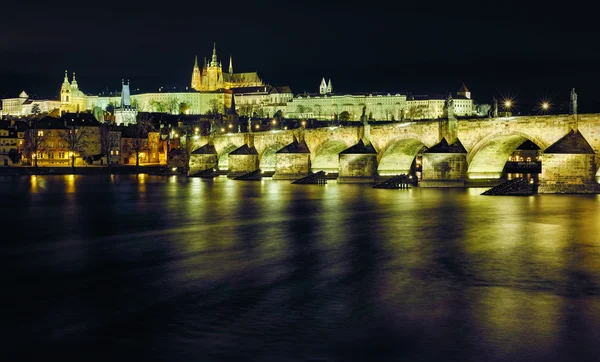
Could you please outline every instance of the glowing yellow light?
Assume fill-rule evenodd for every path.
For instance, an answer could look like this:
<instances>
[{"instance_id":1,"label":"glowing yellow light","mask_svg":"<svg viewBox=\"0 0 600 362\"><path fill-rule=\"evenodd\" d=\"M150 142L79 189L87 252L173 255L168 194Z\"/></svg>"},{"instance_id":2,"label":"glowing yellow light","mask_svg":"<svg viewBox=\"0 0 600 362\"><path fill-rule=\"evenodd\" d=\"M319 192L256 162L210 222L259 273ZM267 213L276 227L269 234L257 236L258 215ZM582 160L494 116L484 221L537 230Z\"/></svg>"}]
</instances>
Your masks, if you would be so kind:
<instances>
[{"instance_id":1,"label":"glowing yellow light","mask_svg":"<svg viewBox=\"0 0 600 362\"><path fill-rule=\"evenodd\" d=\"M512 104L512 103L510 100L506 100L504 103L504 104L506 108L510 108Z\"/></svg>"},{"instance_id":2,"label":"glowing yellow light","mask_svg":"<svg viewBox=\"0 0 600 362\"><path fill-rule=\"evenodd\" d=\"M304 126L306 125L306 121L302 121L301 123L303 127Z\"/></svg>"},{"instance_id":3,"label":"glowing yellow light","mask_svg":"<svg viewBox=\"0 0 600 362\"><path fill-rule=\"evenodd\" d=\"M233 126L234 125L230 124L227 126L231 129Z\"/></svg>"},{"instance_id":4,"label":"glowing yellow light","mask_svg":"<svg viewBox=\"0 0 600 362\"><path fill-rule=\"evenodd\" d=\"M275 119L273 119L271 123L274 125L277 123Z\"/></svg>"},{"instance_id":5,"label":"glowing yellow light","mask_svg":"<svg viewBox=\"0 0 600 362\"><path fill-rule=\"evenodd\" d=\"M221 128L221 132L224 132L226 130L223 128Z\"/></svg>"},{"instance_id":6,"label":"glowing yellow light","mask_svg":"<svg viewBox=\"0 0 600 362\"><path fill-rule=\"evenodd\" d=\"M195 129L196 134L197 133L199 132L199 128L197 126Z\"/></svg>"},{"instance_id":7,"label":"glowing yellow light","mask_svg":"<svg viewBox=\"0 0 600 362\"><path fill-rule=\"evenodd\" d=\"M255 128L258 129L260 128L260 125L257 124Z\"/></svg>"},{"instance_id":8,"label":"glowing yellow light","mask_svg":"<svg viewBox=\"0 0 600 362\"><path fill-rule=\"evenodd\" d=\"M549 109L549 105L550 106L548 102L543 102L542 105L542 109L546 110Z\"/></svg>"}]
</instances>

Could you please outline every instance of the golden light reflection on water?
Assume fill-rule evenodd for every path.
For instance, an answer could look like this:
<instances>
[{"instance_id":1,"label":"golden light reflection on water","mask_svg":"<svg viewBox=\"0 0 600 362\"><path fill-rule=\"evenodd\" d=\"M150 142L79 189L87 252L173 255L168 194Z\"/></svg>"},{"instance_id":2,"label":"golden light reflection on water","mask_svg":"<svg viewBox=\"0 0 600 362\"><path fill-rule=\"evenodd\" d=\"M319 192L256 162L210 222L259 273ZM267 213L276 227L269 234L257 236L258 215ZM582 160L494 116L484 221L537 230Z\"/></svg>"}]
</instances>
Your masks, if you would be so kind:
<instances>
[{"instance_id":1,"label":"golden light reflection on water","mask_svg":"<svg viewBox=\"0 0 600 362\"><path fill-rule=\"evenodd\" d=\"M31 177L30 175L30 183L31 187L30 189L32 193L37 193L39 192L38 185L38 178L36 175L32 175Z\"/></svg>"},{"instance_id":2,"label":"golden light reflection on water","mask_svg":"<svg viewBox=\"0 0 600 362\"><path fill-rule=\"evenodd\" d=\"M75 193L76 190L75 185L76 176L72 174L70 175L66 175L64 176L65 184L65 192L68 193Z\"/></svg>"},{"instance_id":3,"label":"golden light reflection on water","mask_svg":"<svg viewBox=\"0 0 600 362\"><path fill-rule=\"evenodd\" d=\"M560 297L542 292L521 291L512 288L498 287L474 288L469 295L474 299L469 310L483 344L494 350L500 351L504 354L509 355L513 354L517 355L526 351L544 350L551 351L561 332L560 327L560 319L563 303Z\"/></svg>"},{"instance_id":4,"label":"golden light reflection on water","mask_svg":"<svg viewBox=\"0 0 600 362\"><path fill-rule=\"evenodd\" d=\"M147 175L143 173L137 175L138 190L142 198L145 198L146 194L146 177Z\"/></svg>"}]
</instances>

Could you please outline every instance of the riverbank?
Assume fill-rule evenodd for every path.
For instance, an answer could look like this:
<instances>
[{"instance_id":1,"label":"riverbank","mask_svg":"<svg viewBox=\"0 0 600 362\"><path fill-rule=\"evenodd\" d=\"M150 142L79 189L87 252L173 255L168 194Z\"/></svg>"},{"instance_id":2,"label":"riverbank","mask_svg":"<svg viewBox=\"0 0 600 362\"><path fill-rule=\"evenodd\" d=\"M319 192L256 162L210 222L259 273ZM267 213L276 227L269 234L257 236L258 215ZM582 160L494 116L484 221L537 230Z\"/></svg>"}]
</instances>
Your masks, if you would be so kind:
<instances>
[{"instance_id":1,"label":"riverbank","mask_svg":"<svg viewBox=\"0 0 600 362\"><path fill-rule=\"evenodd\" d=\"M186 174L181 170L161 165L144 166L122 166L100 167L95 166L89 167L41 167L6 167L0 168L0 175L14 176L31 175L65 175L69 174L84 175L122 174L139 174L141 173L153 175L171 175Z\"/></svg>"}]
</instances>

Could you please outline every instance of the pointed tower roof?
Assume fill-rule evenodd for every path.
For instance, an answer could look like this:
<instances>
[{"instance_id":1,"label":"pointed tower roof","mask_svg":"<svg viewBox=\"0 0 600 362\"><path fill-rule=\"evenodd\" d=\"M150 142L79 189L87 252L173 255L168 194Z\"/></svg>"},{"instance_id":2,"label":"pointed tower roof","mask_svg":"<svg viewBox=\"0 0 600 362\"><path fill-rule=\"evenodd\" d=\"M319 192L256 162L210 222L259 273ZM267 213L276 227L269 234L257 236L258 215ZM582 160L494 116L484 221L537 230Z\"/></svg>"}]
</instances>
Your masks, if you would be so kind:
<instances>
[{"instance_id":1,"label":"pointed tower roof","mask_svg":"<svg viewBox=\"0 0 600 362\"><path fill-rule=\"evenodd\" d=\"M71 86L75 88L78 88L78 84L77 84L75 72L73 72L73 79L71 83Z\"/></svg>"},{"instance_id":2,"label":"pointed tower roof","mask_svg":"<svg viewBox=\"0 0 600 362\"><path fill-rule=\"evenodd\" d=\"M123 79L122 82L121 102L121 108L127 108L131 106L130 96L130 92L129 79L127 84L126 86Z\"/></svg>"},{"instance_id":3,"label":"pointed tower roof","mask_svg":"<svg viewBox=\"0 0 600 362\"><path fill-rule=\"evenodd\" d=\"M197 54L195 57L194 68L198 68L198 63Z\"/></svg>"},{"instance_id":4,"label":"pointed tower roof","mask_svg":"<svg viewBox=\"0 0 600 362\"><path fill-rule=\"evenodd\" d=\"M204 57L204 61L203 68L206 68L207 64L207 59L208 58Z\"/></svg>"},{"instance_id":5,"label":"pointed tower roof","mask_svg":"<svg viewBox=\"0 0 600 362\"><path fill-rule=\"evenodd\" d=\"M65 74L64 78L63 83L65 83L69 84L68 76L68 72L69 71L65 70Z\"/></svg>"},{"instance_id":6,"label":"pointed tower roof","mask_svg":"<svg viewBox=\"0 0 600 362\"><path fill-rule=\"evenodd\" d=\"M232 56L230 55L229 73L232 74L233 74Z\"/></svg>"},{"instance_id":7,"label":"pointed tower roof","mask_svg":"<svg viewBox=\"0 0 600 362\"><path fill-rule=\"evenodd\" d=\"M214 44L212 56L211 62L211 66L217 66L218 64L217 60L216 47L216 41Z\"/></svg>"},{"instance_id":8,"label":"pointed tower roof","mask_svg":"<svg viewBox=\"0 0 600 362\"><path fill-rule=\"evenodd\" d=\"M466 86L464 82L463 82L461 87L458 92L461 93L463 93L470 92Z\"/></svg>"}]
</instances>

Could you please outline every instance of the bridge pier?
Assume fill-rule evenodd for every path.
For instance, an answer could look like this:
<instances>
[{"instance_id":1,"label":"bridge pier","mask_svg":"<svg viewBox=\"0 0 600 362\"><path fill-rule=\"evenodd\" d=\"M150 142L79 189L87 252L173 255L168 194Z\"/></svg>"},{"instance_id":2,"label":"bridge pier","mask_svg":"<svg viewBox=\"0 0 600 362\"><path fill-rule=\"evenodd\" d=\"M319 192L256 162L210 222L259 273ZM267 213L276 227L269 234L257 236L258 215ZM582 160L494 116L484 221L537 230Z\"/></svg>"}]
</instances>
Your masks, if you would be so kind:
<instances>
[{"instance_id":1,"label":"bridge pier","mask_svg":"<svg viewBox=\"0 0 600 362\"><path fill-rule=\"evenodd\" d=\"M258 153L255 147L245 144L240 147L230 152L228 156L228 172L227 177L231 178L236 177L255 171L259 169L259 162Z\"/></svg>"},{"instance_id":2,"label":"bridge pier","mask_svg":"<svg viewBox=\"0 0 600 362\"><path fill-rule=\"evenodd\" d=\"M310 151L305 141L299 142L295 139L292 143L276 152L276 165L275 174L273 175L273 179L287 180L295 180L307 176L310 172L311 166Z\"/></svg>"},{"instance_id":3,"label":"bridge pier","mask_svg":"<svg viewBox=\"0 0 600 362\"><path fill-rule=\"evenodd\" d=\"M455 142L449 145L444 137L442 141L424 152L422 158L422 178L420 184L421 187L464 187L468 168L467 156L467 152L460 141L456 138Z\"/></svg>"},{"instance_id":4,"label":"bridge pier","mask_svg":"<svg viewBox=\"0 0 600 362\"><path fill-rule=\"evenodd\" d=\"M188 176L196 174L196 173L210 169L216 168L218 163L218 155L215 148L213 144L207 144L193 151L190 155Z\"/></svg>"},{"instance_id":5,"label":"bridge pier","mask_svg":"<svg viewBox=\"0 0 600 362\"><path fill-rule=\"evenodd\" d=\"M357 144L339 153L339 168L338 183L374 183L377 176L377 153L373 146L369 143L365 145L361 139Z\"/></svg>"},{"instance_id":6,"label":"bridge pier","mask_svg":"<svg viewBox=\"0 0 600 362\"><path fill-rule=\"evenodd\" d=\"M542 170L538 192L541 193L595 193L599 189L596 180L596 156L595 152L584 137L579 132L571 130L570 132L545 150L543 155Z\"/></svg>"}]
</instances>

